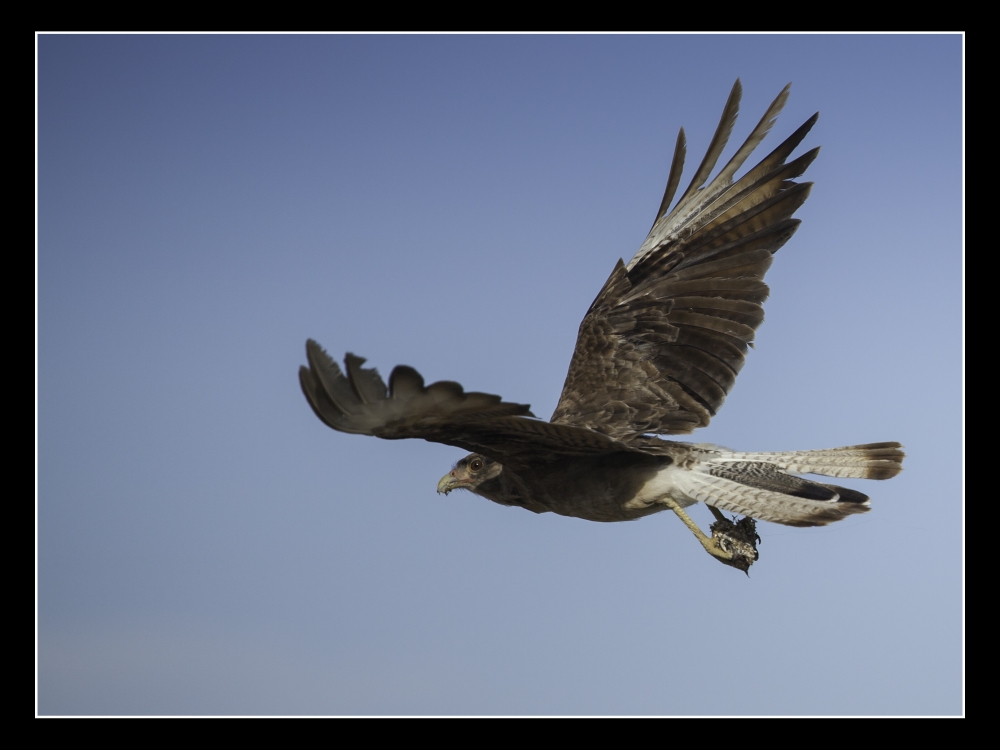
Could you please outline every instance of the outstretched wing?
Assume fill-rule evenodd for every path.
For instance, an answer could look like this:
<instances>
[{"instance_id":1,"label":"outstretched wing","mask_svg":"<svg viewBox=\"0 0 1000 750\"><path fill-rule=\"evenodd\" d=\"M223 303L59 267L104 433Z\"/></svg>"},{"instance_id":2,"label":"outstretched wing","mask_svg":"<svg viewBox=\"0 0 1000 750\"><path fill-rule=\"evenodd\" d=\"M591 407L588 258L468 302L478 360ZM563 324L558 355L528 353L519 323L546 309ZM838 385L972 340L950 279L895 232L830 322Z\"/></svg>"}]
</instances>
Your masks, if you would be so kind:
<instances>
[{"instance_id":1,"label":"outstretched wing","mask_svg":"<svg viewBox=\"0 0 1000 750\"><path fill-rule=\"evenodd\" d=\"M664 197L649 236L627 266L620 260L582 322L567 379L551 422L584 426L622 440L640 433L682 434L708 424L731 389L763 316L762 304L770 292L763 280L774 253L791 237L800 222L790 217L807 198L812 183L797 184L791 180L802 174L820 150L814 149L786 164L785 160L815 123L818 113L734 184L733 175L769 131L788 97L789 86L782 90L736 155L707 186L702 187L714 168L735 123L742 89L737 79L710 147L690 185L671 212L666 213L680 180L685 151L683 128L679 135Z\"/></svg>"},{"instance_id":2,"label":"outstretched wing","mask_svg":"<svg viewBox=\"0 0 1000 750\"><path fill-rule=\"evenodd\" d=\"M306 348L309 367L301 367L299 373L302 390L319 419L335 430L390 439L418 438L456 446L507 464L529 464L569 456L595 455L632 450L605 435L574 425L557 425L531 418L530 406L502 401L500 396L466 391L456 382L442 381L425 386L423 377L413 368L398 365L391 373L388 388L375 369L361 367L365 360L349 353L345 359L346 376L316 341L308 340Z\"/></svg>"}]
</instances>

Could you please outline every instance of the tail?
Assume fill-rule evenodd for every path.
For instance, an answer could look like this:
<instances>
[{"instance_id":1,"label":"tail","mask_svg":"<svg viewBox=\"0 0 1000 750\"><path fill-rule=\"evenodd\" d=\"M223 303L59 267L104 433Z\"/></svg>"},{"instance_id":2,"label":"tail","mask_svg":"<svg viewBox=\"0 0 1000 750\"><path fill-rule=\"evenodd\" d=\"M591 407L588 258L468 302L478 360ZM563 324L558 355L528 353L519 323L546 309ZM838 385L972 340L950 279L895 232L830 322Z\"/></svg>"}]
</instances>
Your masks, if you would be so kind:
<instances>
[{"instance_id":1,"label":"tail","mask_svg":"<svg viewBox=\"0 0 1000 750\"><path fill-rule=\"evenodd\" d=\"M870 497L853 489L811 481L785 472L792 471L842 477L885 479L895 476L902 470L903 453L900 444L892 442L861 445L825 450L772 453L742 453L719 449L710 450L687 478L685 491L693 499L715 507L759 519L794 526L824 525L870 509Z\"/></svg>"},{"instance_id":2,"label":"tail","mask_svg":"<svg viewBox=\"0 0 1000 750\"><path fill-rule=\"evenodd\" d=\"M840 478L861 478L882 480L894 477L902 471L902 461L905 455L899 442L881 442L821 450L765 453L744 453L723 451L718 459L726 461L761 461L775 465L785 470L802 473L811 473Z\"/></svg>"}]
</instances>

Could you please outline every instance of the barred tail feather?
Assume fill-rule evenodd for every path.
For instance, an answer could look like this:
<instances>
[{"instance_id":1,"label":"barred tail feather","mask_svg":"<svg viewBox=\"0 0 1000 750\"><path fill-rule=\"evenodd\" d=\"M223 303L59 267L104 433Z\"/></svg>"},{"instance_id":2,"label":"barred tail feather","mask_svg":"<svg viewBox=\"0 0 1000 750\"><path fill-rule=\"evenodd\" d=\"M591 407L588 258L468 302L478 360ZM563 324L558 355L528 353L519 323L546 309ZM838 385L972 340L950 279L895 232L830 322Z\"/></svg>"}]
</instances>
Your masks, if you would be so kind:
<instances>
[{"instance_id":1,"label":"barred tail feather","mask_svg":"<svg viewBox=\"0 0 1000 750\"><path fill-rule=\"evenodd\" d=\"M813 482L789 475L782 475L774 465L758 464L758 466L771 466L766 475L743 475L723 468L724 476L719 475L720 467L708 465L708 470L688 472L682 489L691 499L724 510L758 519L796 527L820 526L841 520L847 516L870 511L870 499L862 493L846 488Z\"/></svg>"},{"instance_id":2,"label":"barred tail feather","mask_svg":"<svg viewBox=\"0 0 1000 750\"><path fill-rule=\"evenodd\" d=\"M881 442L830 449L806 451L755 453L723 452L719 459L726 461L761 461L773 464L787 471L817 474L841 478L889 479L902 472L902 462L905 455L900 444L896 442Z\"/></svg>"}]
</instances>

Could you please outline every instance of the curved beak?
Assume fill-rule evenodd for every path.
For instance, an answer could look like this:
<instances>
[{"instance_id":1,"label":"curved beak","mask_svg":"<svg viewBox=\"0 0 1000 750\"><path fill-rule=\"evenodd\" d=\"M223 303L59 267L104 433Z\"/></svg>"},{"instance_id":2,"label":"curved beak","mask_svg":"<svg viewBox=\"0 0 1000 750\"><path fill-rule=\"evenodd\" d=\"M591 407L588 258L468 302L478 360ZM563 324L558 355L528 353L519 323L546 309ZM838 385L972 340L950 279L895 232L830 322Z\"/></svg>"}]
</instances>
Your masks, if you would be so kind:
<instances>
[{"instance_id":1,"label":"curved beak","mask_svg":"<svg viewBox=\"0 0 1000 750\"><path fill-rule=\"evenodd\" d=\"M438 494L443 494L447 495L451 491L465 485L465 482L457 477L455 469L454 469L442 477L438 483L437 488Z\"/></svg>"}]
</instances>

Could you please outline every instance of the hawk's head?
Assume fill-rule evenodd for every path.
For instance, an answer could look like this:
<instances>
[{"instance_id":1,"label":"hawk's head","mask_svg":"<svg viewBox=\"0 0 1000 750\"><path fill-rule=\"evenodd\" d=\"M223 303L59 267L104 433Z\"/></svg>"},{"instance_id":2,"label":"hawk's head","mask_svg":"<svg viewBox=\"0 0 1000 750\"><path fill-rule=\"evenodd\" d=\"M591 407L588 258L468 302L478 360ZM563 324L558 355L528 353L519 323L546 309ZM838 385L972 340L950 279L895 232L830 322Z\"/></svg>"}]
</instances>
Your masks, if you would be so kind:
<instances>
[{"instance_id":1,"label":"hawk's head","mask_svg":"<svg viewBox=\"0 0 1000 750\"><path fill-rule=\"evenodd\" d=\"M458 462L453 469L440 480L437 487L437 492L447 494L454 489L466 489L477 493L481 485L498 477L504 467L498 462L478 454L470 454Z\"/></svg>"}]
</instances>

